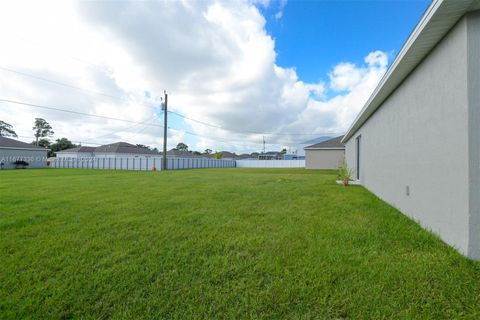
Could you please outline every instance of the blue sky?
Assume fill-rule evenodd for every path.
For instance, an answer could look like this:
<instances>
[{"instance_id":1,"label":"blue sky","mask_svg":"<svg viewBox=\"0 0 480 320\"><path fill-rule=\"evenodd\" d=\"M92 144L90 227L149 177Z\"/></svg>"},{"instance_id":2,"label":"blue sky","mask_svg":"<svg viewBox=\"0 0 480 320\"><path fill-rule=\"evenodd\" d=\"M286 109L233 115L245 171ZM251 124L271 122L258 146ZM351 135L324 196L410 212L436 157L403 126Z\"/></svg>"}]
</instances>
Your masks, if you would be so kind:
<instances>
[{"instance_id":1,"label":"blue sky","mask_svg":"<svg viewBox=\"0 0 480 320\"><path fill-rule=\"evenodd\" d=\"M270 6L261 10L267 21L266 29L274 39L277 55L277 64L284 67L294 67L302 81L311 82L316 82L326 77L335 64L345 61L361 64L365 55L374 50L382 50L392 55L390 62L400 49L431 1L420 0L408 1L312 1L290 0L283 9L283 13L280 19L274 18L280 4Z\"/></svg>"}]
</instances>

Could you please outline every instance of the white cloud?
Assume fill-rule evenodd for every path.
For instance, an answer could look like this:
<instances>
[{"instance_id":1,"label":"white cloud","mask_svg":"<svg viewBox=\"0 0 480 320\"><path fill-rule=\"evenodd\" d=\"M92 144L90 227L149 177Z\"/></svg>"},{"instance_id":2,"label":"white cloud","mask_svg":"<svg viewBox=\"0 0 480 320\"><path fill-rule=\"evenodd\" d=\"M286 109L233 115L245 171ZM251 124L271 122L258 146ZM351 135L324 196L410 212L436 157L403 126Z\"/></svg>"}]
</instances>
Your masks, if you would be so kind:
<instances>
[{"instance_id":1,"label":"white cloud","mask_svg":"<svg viewBox=\"0 0 480 320\"><path fill-rule=\"evenodd\" d=\"M388 58L382 51L371 52L365 59L365 66L345 62L333 67L327 82L305 83L299 79L294 69L276 65L275 42L265 31L265 20L255 5L271 5L270 0L221 2L211 1L85 2L54 1L40 2L1 2L0 7L0 36L5 41L0 53L0 66L20 71L117 97L113 99L97 94L60 86L0 70L0 97L119 118L161 125L161 119L154 117L163 89L168 89L170 96L170 108L204 122L216 124L231 131L209 127L187 120L191 131L199 135L193 148L201 149L257 150L261 148L262 134L244 134L239 132L322 133L344 131L360 109L385 71ZM57 137L65 136L77 141L94 141L102 143L128 139L132 142L160 146L162 142L162 128L81 116L8 104L0 104L0 119L12 123L20 135L30 135L34 117L44 117L53 125ZM267 136L268 141L284 147L299 140L299 136ZM170 130L170 147L190 136L178 130ZM280 1L278 12L282 12L286 2Z\"/></svg>"},{"instance_id":2,"label":"white cloud","mask_svg":"<svg viewBox=\"0 0 480 320\"><path fill-rule=\"evenodd\" d=\"M381 51L376 51L368 54L364 60L367 65L364 67L358 67L351 63L340 63L334 67L333 71L329 74L330 82L330 86L333 90L337 90L341 91L346 90L351 90L364 80L365 76L374 69L379 68L382 70L388 65L388 58L387 54Z\"/></svg>"},{"instance_id":3,"label":"white cloud","mask_svg":"<svg viewBox=\"0 0 480 320\"><path fill-rule=\"evenodd\" d=\"M282 18L283 16L283 11L285 7L287 4L288 0L279 0L279 2L278 9L274 17L278 20Z\"/></svg>"}]
</instances>

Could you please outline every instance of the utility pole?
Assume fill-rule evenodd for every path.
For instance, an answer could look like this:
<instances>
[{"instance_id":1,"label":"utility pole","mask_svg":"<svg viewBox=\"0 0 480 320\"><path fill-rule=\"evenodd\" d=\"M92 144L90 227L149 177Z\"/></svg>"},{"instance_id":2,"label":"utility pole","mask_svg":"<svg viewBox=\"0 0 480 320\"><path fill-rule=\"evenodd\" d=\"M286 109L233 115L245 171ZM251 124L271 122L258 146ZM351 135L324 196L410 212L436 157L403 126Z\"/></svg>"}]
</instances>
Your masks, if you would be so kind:
<instances>
[{"instance_id":1,"label":"utility pole","mask_svg":"<svg viewBox=\"0 0 480 320\"><path fill-rule=\"evenodd\" d=\"M164 112L164 129L163 148L163 168L161 169L167 170L167 164L168 166L167 157L167 130L168 126L167 124L168 104L168 95L165 89L164 92L164 102L162 108Z\"/></svg>"},{"instance_id":2,"label":"utility pole","mask_svg":"<svg viewBox=\"0 0 480 320\"><path fill-rule=\"evenodd\" d=\"M265 149L265 136L263 136L263 151L264 155L266 150Z\"/></svg>"}]
</instances>

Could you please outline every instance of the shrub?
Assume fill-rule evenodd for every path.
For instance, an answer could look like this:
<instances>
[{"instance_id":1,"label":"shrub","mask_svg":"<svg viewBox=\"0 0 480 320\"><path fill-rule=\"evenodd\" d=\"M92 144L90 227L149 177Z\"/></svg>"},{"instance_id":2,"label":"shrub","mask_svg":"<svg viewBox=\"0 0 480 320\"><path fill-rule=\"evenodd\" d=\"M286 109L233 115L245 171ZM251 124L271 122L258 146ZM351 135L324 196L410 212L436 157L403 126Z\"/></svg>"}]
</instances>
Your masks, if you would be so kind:
<instances>
[{"instance_id":1,"label":"shrub","mask_svg":"<svg viewBox=\"0 0 480 320\"><path fill-rule=\"evenodd\" d=\"M338 169L338 179L342 181L344 186L348 186L350 181L352 180L353 171L349 168L346 160L344 159Z\"/></svg>"},{"instance_id":2,"label":"shrub","mask_svg":"<svg viewBox=\"0 0 480 320\"><path fill-rule=\"evenodd\" d=\"M15 165L17 169L20 168L24 169L29 165L26 161L22 160L16 160L16 161L12 163Z\"/></svg>"}]
</instances>

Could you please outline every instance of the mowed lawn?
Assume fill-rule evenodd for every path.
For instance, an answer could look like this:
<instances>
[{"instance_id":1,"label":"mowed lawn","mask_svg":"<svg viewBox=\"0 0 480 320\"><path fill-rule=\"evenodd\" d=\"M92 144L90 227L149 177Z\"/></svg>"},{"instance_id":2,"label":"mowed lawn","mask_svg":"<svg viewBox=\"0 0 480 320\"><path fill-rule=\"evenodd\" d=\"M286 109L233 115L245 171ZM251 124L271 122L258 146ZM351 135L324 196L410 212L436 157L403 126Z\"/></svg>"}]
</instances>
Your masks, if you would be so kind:
<instances>
[{"instance_id":1,"label":"mowed lawn","mask_svg":"<svg viewBox=\"0 0 480 320\"><path fill-rule=\"evenodd\" d=\"M56 319L75 318L98 319L313 319L428 318L433 319L480 318L480 263L468 260L360 186L345 188L336 184L334 171L308 171L301 169L208 169L162 172L139 172L60 169L0 171L0 318L5 319Z\"/></svg>"}]
</instances>

